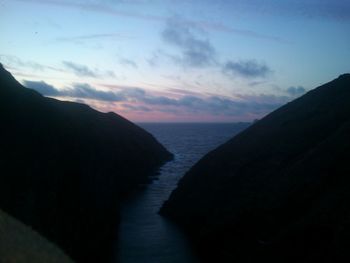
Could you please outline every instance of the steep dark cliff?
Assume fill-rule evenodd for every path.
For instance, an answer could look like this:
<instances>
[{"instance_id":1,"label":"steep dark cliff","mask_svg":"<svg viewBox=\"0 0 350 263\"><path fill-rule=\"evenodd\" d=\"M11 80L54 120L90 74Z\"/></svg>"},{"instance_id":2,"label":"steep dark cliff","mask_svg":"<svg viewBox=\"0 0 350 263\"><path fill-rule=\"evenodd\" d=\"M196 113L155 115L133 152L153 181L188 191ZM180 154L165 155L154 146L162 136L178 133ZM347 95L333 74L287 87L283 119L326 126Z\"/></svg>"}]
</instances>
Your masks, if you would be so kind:
<instances>
[{"instance_id":1,"label":"steep dark cliff","mask_svg":"<svg viewBox=\"0 0 350 263\"><path fill-rule=\"evenodd\" d=\"M197 241L208 262L350 262L350 251L348 246L350 238L350 167L349 163L350 151L350 74L345 74L334 80L313 90L273 112L201 159L183 178L160 212L171 218L185 227Z\"/></svg>"},{"instance_id":2,"label":"steep dark cliff","mask_svg":"<svg viewBox=\"0 0 350 263\"><path fill-rule=\"evenodd\" d=\"M0 65L0 117L1 121L0 138L0 208L29 225L62 248L74 259L80 262L106 262L119 219L118 207L120 198L138 184L147 181L148 176L155 172L160 165L172 157L170 153L153 138L150 134L117 114L98 112L83 104L64 102L44 97L34 91L22 86Z\"/></svg>"}]
</instances>

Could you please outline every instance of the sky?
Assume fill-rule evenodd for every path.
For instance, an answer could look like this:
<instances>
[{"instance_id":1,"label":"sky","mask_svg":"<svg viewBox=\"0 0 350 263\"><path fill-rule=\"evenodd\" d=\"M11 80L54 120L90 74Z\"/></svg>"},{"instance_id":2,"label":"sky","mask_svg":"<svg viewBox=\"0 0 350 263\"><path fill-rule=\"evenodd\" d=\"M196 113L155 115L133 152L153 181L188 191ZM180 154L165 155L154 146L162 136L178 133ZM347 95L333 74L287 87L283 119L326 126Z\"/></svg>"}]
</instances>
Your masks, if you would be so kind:
<instances>
[{"instance_id":1,"label":"sky","mask_svg":"<svg viewBox=\"0 0 350 263\"><path fill-rule=\"evenodd\" d=\"M278 107L300 96L306 92L343 74L350 72L350 0L210 0L12 0L0 0L0 62L25 86L36 90L46 96L83 103L103 112L115 112L135 122L227 122L250 121L261 118Z\"/></svg>"}]
</instances>

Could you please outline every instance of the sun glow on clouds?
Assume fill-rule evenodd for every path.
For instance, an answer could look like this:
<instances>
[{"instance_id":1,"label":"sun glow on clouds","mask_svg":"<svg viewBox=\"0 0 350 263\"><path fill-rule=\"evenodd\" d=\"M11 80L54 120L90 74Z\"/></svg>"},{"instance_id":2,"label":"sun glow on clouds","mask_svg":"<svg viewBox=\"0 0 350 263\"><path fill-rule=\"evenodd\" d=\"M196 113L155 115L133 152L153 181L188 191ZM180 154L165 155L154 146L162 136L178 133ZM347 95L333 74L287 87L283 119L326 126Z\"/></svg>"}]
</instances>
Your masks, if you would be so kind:
<instances>
[{"instance_id":1,"label":"sun glow on clouds","mask_svg":"<svg viewBox=\"0 0 350 263\"><path fill-rule=\"evenodd\" d=\"M253 95L236 95L236 97L231 97L191 92L184 90L171 88L165 91L148 90L137 87L129 87L104 84L104 89L98 88L85 83L75 83L68 87L59 89L43 81L34 81L24 80L23 83L26 87L34 89L44 95L64 100L69 100L87 104L103 112L116 112L135 121L160 121L169 122L173 121L202 122L223 122L249 120L261 117L294 97L289 94L283 96ZM292 87L293 91L297 88ZM301 87L296 90L300 91Z\"/></svg>"},{"instance_id":2,"label":"sun glow on clouds","mask_svg":"<svg viewBox=\"0 0 350 263\"><path fill-rule=\"evenodd\" d=\"M322 1L311 0L306 3L296 0L289 0L278 2L272 0L262 1L196 1L157 1L120 1L98 0L85 1L31 0L14 0L1 2L0 17L2 40L0 44L0 62L28 87L55 98L84 102L101 111L113 111L135 121L249 121L261 117L286 102L350 69L350 64L345 58L350 57L350 36L347 31L350 26L349 3L340 0Z\"/></svg>"}]
</instances>

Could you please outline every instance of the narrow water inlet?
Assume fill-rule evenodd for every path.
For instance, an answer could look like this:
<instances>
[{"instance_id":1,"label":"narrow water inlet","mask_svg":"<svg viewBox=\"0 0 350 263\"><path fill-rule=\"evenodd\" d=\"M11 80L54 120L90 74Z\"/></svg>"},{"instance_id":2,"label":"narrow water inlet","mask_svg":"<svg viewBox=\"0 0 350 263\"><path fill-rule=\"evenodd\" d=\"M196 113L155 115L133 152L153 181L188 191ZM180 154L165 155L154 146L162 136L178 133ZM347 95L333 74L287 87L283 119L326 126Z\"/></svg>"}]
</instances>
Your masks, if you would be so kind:
<instances>
[{"instance_id":1,"label":"narrow water inlet","mask_svg":"<svg viewBox=\"0 0 350 263\"><path fill-rule=\"evenodd\" d=\"M116 256L115 262L122 263L143 263L147 262L168 263L194 263L198 262L184 233L173 223L158 214L159 209L163 203L168 197L186 171L205 154L230 138L248 125L240 123L238 124L230 123L232 124L141 124L142 127L151 133L170 151L174 154L174 159L161 167L159 177L141 191L132 196L123 204L122 211L122 218L118 238Z\"/></svg>"},{"instance_id":2,"label":"narrow water inlet","mask_svg":"<svg viewBox=\"0 0 350 263\"><path fill-rule=\"evenodd\" d=\"M143 191L134 196L123 205L122 210L122 221L120 227L117 258L119 263L156 262L162 263L163 262L175 263L180 262L188 263L197 262L190 248L190 245L181 230L174 224L158 214L159 209L172 190L176 185L178 177L172 173L174 165L178 161L175 159L161 168L160 175L160 179L155 181L151 184Z\"/></svg>"}]
</instances>

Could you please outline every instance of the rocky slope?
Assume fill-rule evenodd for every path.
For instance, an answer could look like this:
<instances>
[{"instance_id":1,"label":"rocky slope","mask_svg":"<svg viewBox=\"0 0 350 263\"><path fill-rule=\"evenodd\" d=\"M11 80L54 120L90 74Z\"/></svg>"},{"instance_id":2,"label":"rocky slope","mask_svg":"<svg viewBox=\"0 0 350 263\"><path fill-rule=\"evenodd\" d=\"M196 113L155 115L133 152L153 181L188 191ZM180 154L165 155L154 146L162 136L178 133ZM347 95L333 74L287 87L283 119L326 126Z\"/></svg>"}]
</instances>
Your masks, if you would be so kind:
<instances>
[{"instance_id":1,"label":"rocky slope","mask_svg":"<svg viewBox=\"0 0 350 263\"><path fill-rule=\"evenodd\" d=\"M22 262L31 263L73 263L73 261L64 254L61 250L37 233L14 218L0 210L0 262L5 263L24 263Z\"/></svg>"},{"instance_id":2,"label":"rocky slope","mask_svg":"<svg viewBox=\"0 0 350 263\"><path fill-rule=\"evenodd\" d=\"M346 74L313 90L273 112L201 159L183 178L160 212L184 226L198 242L199 246L208 262L289 262L350 262L348 243L350 236L350 168L349 164L350 148L350 74Z\"/></svg>"},{"instance_id":3,"label":"rocky slope","mask_svg":"<svg viewBox=\"0 0 350 263\"><path fill-rule=\"evenodd\" d=\"M106 262L109 249L115 236L119 218L118 204L123 195L140 183L147 181L149 176L163 163L173 156L147 132L117 114L98 112L83 104L65 102L43 97L38 93L22 86L0 65L0 118L1 122L0 137L0 208L19 219L59 245L75 260L82 262Z\"/></svg>"}]
</instances>

